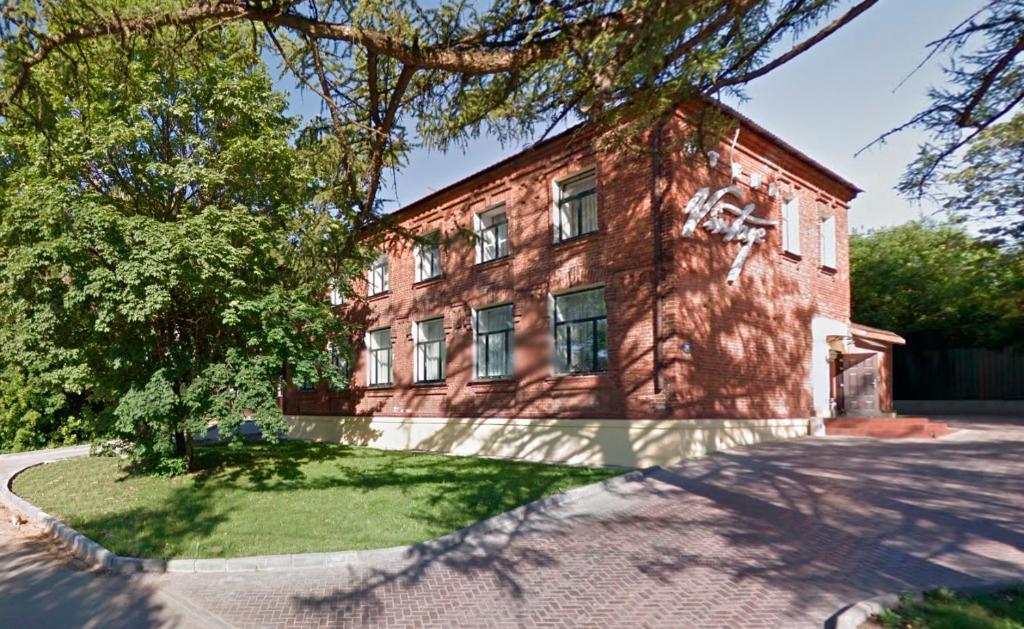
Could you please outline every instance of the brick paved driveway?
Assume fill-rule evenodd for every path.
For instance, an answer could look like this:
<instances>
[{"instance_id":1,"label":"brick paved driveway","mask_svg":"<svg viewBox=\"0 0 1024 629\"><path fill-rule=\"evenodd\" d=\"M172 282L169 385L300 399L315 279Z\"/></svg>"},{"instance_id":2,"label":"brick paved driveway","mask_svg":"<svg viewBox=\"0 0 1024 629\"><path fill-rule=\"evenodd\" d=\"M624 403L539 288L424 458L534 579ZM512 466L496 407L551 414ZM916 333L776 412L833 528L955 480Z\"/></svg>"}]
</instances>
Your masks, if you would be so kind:
<instances>
[{"instance_id":1,"label":"brick paved driveway","mask_svg":"<svg viewBox=\"0 0 1024 629\"><path fill-rule=\"evenodd\" d=\"M934 441L880 441L850 438L822 438L772 444L718 455L658 473L616 495L606 495L551 512L529 513L514 531L470 540L445 552L421 552L397 564L283 572L152 576L125 581L126 587L141 587L234 626L549 627L659 626L670 627L819 627L845 603L884 592L937 585L967 585L983 579L1024 578L1024 420L969 424L971 429ZM0 575L0 600L5 589Z\"/></svg>"}]
</instances>

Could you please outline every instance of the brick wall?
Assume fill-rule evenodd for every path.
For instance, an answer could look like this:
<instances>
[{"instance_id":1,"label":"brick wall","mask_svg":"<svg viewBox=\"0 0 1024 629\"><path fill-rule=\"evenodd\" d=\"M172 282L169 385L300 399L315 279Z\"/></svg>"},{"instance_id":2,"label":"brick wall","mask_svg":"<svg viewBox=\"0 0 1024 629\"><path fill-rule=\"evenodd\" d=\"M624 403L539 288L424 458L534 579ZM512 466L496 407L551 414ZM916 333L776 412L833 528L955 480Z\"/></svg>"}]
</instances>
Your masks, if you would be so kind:
<instances>
[{"instance_id":1,"label":"brick wall","mask_svg":"<svg viewBox=\"0 0 1024 629\"><path fill-rule=\"evenodd\" d=\"M856 191L754 127L744 123L731 160L742 164L746 201L757 203L756 216L779 220L783 192L801 197L802 258L782 254L779 228L769 228L766 242L755 246L737 283L726 285L726 274L740 245L699 229L690 240L680 236L686 202L702 185L716 189L730 183L730 146L720 147L723 158L714 169L685 155L681 116L664 128L659 163L644 149L651 137L640 137L626 147L610 144L592 133L575 133L552 140L400 211L402 226L421 234L436 230L453 237L460 227L472 229L474 214L504 202L508 213L511 256L477 265L472 242L457 237L442 249L442 278L415 284L412 243L399 241L388 243L390 293L348 303L343 315L362 322L366 330L390 325L393 348L393 387L366 388L366 353L359 338L351 392L289 390L284 401L287 413L459 417L724 418L805 417L814 414L809 386L811 318L820 317L849 321L849 281L847 259L847 203ZM553 375L549 296L564 290L599 285L606 289L609 365L606 374ZM503 303L514 303L514 378L501 381L474 382L472 310ZM553 181L592 166L596 170L599 231L570 242L553 244ZM439 316L444 318L448 376L443 384L413 384L413 322ZM837 270L823 270L819 258L819 219L827 214L836 216ZM748 188L748 173L760 172L766 181L757 192ZM660 257L656 248L654 207L660 207ZM766 193L769 178L781 192L774 199Z\"/></svg>"}]
</instances>

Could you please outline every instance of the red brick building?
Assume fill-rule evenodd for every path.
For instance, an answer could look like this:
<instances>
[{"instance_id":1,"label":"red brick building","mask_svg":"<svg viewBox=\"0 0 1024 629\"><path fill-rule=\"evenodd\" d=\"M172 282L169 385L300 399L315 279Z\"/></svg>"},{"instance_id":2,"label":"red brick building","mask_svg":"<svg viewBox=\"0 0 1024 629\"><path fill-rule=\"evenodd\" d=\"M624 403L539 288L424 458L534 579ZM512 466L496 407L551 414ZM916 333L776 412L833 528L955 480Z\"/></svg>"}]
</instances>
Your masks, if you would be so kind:
<instances>
[{"instance_id":1,"label":"red brick building","mask_svg":"<svg viewBox=\"0 0 1024 629\"><path fill-rule=\"evenodd\" d=\"M645 464L753 441L807 434L816 419L843 410L842 356L857 352L850 320L847 213L858 188L733 111L739 131L708 158L686 151L683 113L625 146L584 127L558 135L397 211L401 226L438 244L395 240L386 245L358 294L338 310L364 325L365 337L356 340L351 389L335 392L324 385L287 391L283 403L299 436L377 445L592 463ZM875 391L875 415L889 406Z\"/></svg>"}]
</instances>

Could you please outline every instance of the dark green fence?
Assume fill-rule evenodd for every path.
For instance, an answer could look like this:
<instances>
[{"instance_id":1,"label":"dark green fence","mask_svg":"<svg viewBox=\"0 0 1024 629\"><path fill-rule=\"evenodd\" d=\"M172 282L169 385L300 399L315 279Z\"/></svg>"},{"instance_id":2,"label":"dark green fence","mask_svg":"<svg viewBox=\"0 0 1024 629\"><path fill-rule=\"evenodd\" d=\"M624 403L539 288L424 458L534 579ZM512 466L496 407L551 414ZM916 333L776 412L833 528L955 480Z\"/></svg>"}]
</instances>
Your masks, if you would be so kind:
<instances>
[{"instance_id":1,"label":"dark green fence","mask_svg":"<svg viewBox=\"0 0 1024 629\"><path fill-rule=\"evenodd\" d=\"M894 350L893 362L894 372L894 398L898 400L1017 400L1024 399L1024 349L1014 348L994 349L972 348L946 348L924 349L909 342L907 346L897 346Z\"/></svg>"}]
</instances>

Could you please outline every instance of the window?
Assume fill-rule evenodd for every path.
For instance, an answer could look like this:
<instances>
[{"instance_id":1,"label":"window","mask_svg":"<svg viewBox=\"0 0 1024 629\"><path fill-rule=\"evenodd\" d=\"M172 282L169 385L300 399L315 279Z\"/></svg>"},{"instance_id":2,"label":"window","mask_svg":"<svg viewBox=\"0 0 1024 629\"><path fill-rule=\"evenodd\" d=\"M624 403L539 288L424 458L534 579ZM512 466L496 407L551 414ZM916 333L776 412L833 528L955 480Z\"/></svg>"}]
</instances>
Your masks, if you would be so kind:
<instances>
[{"instance_id":1,"label":"window","mask_svg":"<svg viewBox=\"0 0 1024 629\"><path fill-rule=\"evenodd\" d=\"M607 323L604 288L582 291L554 296L554 369L556 373L604 372L608 368Z\"/></svg>"},{"instance_id":2,"label":"window","mask_svg":"<svg viewBox=\"0 0 1024 629\"><path fill-rule=\"evenodd\" d=\"M345 304L345 295L338 289L336 281L332 280L329 287L329 298L331 306L339 306Z\"/></svg>"},{"instance_id":3,"label":"window","mask_svg":"<svg viewBox=\"0 0 1024 629\"><path fill-rule=\"evenodd\" d=\"M388 259L386 254L381 254L373 263L368 273L368 295L371 296L383 293L389 291L388 266Z\"/></svg>"},{"instance_id":4,"label":"window","mask_svg":"<svg viewBox=\"0 0 1024 629\"><path fill-rule=\"evenodd\" d=\"M416 382L438 382L445 379L445 344L443 318L438 318L416 323Z\"/></svg>"},{"instance_id":5,"label":"window","mask_svg":"<svg viewBox=\"0 0 1024 629\"><path fill-rule=\"evenodd\" d=\"M559 242L567 240L593 232L598 229L597 218L597 206L596 183L594 171L587 172L562 181L557 184L558 197L555 220L556 224L555 241Z\"/></svg>"},{"instance_id":6,"label":"window","mask_svg":"<svg viewBox=\"0 0 1024 629\"><path fill-rule=\"evenodd\" d=\"M330 367L339 376L344 380L346 389L351 383L351 365L345 352L335 347L329 345L328 348ZM342 388L332 384L331 388L335 390Z\"/></svg>"},{"instance_id":7,"label":"window","mask_svg":"<svg viewBox=\"0 0 1024 629\"><path fill-rule=\"evenodd\" d=\"M510 304L478 310L475 314L475 342L476 354L475 377L479 379L510 377L513 372L513 306Z\"/></svg>"},{"instance_id":8,"label":"window","mask_svg":"<svg viewBox=\"0 0 1024 629\"><path fill-rule=\"evenodd\" d=\"M836 221L834 215L823 219L820 224L821 266L833 269L837 269L836 250Z\"/></svg>"},{"instance_id":9,"label":"window","mask_svg":"<svg viewBox=\"0 0 1024 629\"><path fill-rule=\"evenodd\" d=\"M509 255L508 228L507 212L504 205L476 215L477 257L478 263L494 260Z\"/></svg>"},{"instance_id":10,"label":"window","mask_svg":"<svg viewBox=\"0 0 1024 629\"><path fill-rule=\"evenodd\" d=\"M800 213L799 198L794 196L792 199L784 202L782 210L782 245L784 251L796 255L800 255Z\"/></svg>"},{"instance_id":11,"label":"window","mask_svg":"<svg viewBox=\"0 0 1024 629\"><path fill-rule=\"evenodd\" d=\"M441 276L441 257L440 246L438 242L438 235L436 232L427 237L430 241L425 243L416 245L414 253L416 269L415 270L415 281L420 282Z\"/></svg>"},{"instance_id":12,"label":"window","mask_svg":"<svg viewBox=\"0 0 1024 629\"><path fill-rule=\"evenodd\" d=\"M383 328L369 332L367 336L368 358L368 386L386 386L392 384L392 345L390 328Z\"/></svg>"}]
</instances>

